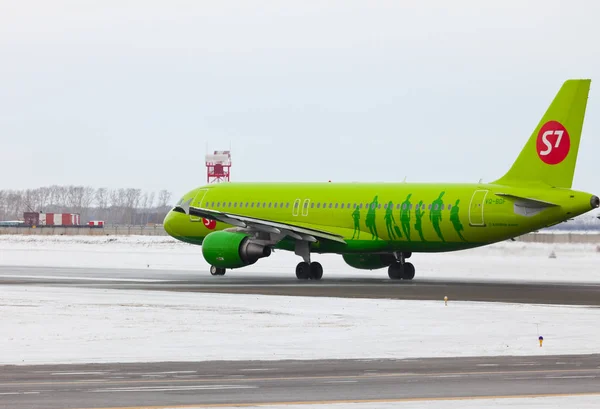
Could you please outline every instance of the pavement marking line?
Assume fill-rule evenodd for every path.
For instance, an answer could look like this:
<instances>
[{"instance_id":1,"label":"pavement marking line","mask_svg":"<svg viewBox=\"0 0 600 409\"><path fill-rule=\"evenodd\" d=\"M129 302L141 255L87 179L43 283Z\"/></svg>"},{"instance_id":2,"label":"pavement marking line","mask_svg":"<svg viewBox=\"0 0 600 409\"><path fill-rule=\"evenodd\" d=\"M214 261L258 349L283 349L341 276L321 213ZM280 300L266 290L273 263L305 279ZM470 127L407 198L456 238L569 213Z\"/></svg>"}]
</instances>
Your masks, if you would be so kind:
<instances>
[{"instance_id":1,"label":"pavement marking line","mask_svg":"<svg viewBox=\"0 0 600 409\"><path fill-rule=\"evenodd\" d=\"M193 379L182 379L178 378L160 379L130 379L123 381L118 381L107 379L91 379L67 381L16 382L0 383L0 387L8 387L38 385L92 385L100 383L105 384L140 384L159 383L167 381L174 383L199 382L221 382L224 377L230 382L233 380L240 382L285 381L306 380L315 380L328 379L332 380L353 379L370 379L379 377L383 378L404 377L417 377L424 378L447 377L450 375L467 376L494 375L512 375L543 374L566 373L578 373L585 372L589 373L598 372L600 377L600 371L596 368L589 368L587 369L560 369L538 370L492 371L447 372L433 373L419 373L415 372L393 373L371 373L364 375L349 375L335 376L337 375L274 377L247 377L244 375L231 375L206 379L201 378Z\"/></svg>"},{"instance_id":2,"label":"pavement marking line","mask_svg":"<svg viewBox=\"0 0 600 409\"><path fill-rule=\"evenodd\" d=\"M105 281L140 283L163 283L171 280L160 279L130 278L121 278L99 277L90 277L68 276L25 275L1 274L0 278L13 278L34 279L57 280L91 281L99 281L103 282Z\"/></svg>"},{"instance_id":3,"label":"pavement marking line","mask_svg":"<svg viewBox=\"0 0 600 409\"><path fill-rule=\"evenodd\" d=\"M207 390L221 390L244 389L258 389L258 386L248 385L196 385L198 386L190 385L188 386L176 386L172 387L164 386L144 387L114 388L98 389L86 391L88 393L112 393L135 392L157 392L180 391Z\"/></svg>"},{"instance_id":4,"label":"pavement marking line","mask_svg":"<svg viewBox=\"0 0 600 409\"><path fill-rule=\"evenodd\" d=\"M410 398L373 399L341 400L303 401L250 403L236 403L202 404L170 405L146 406L109 407L97 408L77 408L80 409L170 409L203 408L236 407L260 407L298 405L309 405L324 404L328 405L335 404L364 403L392 403L409 402L448 401L502 399L533 398L554 397L600 396L600 392L585 392L583 393L567 393L545 394L504 395L475 396L457 397Z\"/></svg>"}]
</instances>

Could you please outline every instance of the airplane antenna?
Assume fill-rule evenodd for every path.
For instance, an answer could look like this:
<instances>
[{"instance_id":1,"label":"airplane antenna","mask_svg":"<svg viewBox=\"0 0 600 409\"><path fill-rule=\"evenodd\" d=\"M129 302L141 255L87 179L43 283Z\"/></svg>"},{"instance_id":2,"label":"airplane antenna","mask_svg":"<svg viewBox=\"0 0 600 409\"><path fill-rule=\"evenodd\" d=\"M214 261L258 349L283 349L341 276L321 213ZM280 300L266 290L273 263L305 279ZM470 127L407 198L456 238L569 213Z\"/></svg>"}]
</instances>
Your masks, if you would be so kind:
<instances>
[{"instance_id":1,"label":"airplane antenna","mask_svg":"<svg viewBox=\"0 0 600 409\"><path fill-rule=\"evenodd\" d=\"M406 183L407 176L405 176L403 180L403 183Z\"/></svg>"}]
</instances>

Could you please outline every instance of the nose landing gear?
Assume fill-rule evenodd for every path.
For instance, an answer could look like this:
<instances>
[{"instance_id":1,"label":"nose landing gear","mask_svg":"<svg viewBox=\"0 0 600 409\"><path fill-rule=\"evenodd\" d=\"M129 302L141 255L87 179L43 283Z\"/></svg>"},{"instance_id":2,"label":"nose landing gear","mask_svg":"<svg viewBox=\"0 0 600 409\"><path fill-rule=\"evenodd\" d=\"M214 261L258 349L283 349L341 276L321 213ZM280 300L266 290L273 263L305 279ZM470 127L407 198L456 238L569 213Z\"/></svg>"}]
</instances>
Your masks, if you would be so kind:
<instances>
[{"instance_id":1,"label":"nose landing gear","mask_svg":"<svg viewBox=\"0 0 600 409\"><path fill-rule=\"evenodd\" d=\"M226 269L213 266L211 266L210 269L210 274L214 276L221 276L225 275L226 271Z\"/></svg>"}]
</instances>

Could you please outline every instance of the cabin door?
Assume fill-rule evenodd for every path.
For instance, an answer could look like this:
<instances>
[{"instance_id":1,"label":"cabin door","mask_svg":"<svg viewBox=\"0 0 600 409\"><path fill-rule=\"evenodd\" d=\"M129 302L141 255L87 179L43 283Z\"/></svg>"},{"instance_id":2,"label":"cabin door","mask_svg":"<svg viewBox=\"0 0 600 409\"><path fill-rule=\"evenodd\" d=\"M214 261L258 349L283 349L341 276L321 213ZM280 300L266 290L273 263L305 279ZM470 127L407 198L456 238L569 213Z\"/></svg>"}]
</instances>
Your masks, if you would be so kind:
<instances>
[{"instance_id":1,"label":"cabin door","mask_svg":"<svg viewBox=\"0 0 600 409\"><path fill-rule=\"evenodd\" d=\"M488 193L488 190L476 190L473 194L470 204L469 209L469 222L470 226L477 227L485 227L484 210L485 199Z\"/></svg>"}]
</instances>

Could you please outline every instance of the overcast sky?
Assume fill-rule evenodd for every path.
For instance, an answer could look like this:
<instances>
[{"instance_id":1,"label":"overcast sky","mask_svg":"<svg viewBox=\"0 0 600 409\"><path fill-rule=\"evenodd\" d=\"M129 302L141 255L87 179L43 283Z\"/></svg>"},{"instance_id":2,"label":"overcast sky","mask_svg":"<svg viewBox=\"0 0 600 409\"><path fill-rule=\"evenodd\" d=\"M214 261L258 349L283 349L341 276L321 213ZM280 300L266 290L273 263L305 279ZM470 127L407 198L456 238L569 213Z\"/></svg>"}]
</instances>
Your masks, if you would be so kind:
<instances>
[{"instance_id":1,"label":"overcast sky","mask_svg":"<svg viewBox=\"0 0 600 409\"><path fill-rule=\"evenodd\" d=\"M492 181L509 168L565 78L593 78L574 187L599 194L600 116L600 2L594 1L262 1L0 1L0 188L31 188L54 184L81 184L96 187L138 187L147 190L170 189L176 197L205 182L204 156L207 145L212 150L233 149L233 181L384 181L463 182Z\"/></svg>"}]
</instances>

